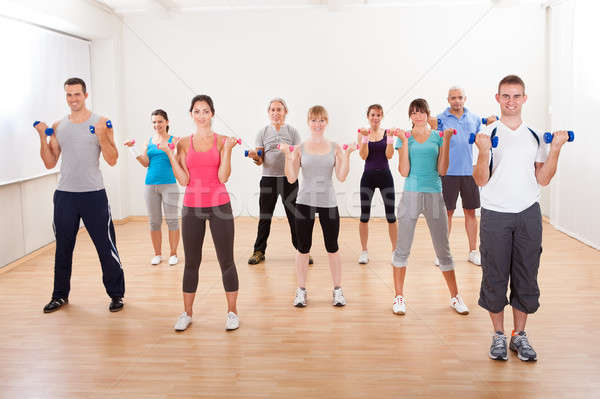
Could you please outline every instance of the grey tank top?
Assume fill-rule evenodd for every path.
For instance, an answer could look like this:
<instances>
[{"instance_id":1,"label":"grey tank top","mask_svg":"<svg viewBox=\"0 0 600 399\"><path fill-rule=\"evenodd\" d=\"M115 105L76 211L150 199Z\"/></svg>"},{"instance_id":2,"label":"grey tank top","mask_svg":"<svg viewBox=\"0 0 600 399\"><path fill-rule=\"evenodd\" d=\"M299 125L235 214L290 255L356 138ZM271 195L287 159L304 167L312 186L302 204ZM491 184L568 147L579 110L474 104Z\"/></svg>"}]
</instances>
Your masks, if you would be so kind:
<instances>
[{"instance_id":1,"label":"grey tank top","mask_svg":"<svg viewBox=\"0 0 600 399\"><path fill-rule=\"evenodd\" d=\"M60 170L60 176L57 188L58 190L70 192L80 192L97 191L104 188L102 175L99 168L100 146L96 135L90 133L89 126L97 124L100 118L97 114L92 113L89 119L82 123L72 123L67 116L59 122L56 133L58 142L60 146L62 159Z\"/></svg>"},{"instance_id":2,"label":"grey tank top","mask_svg":"<svg viewBox=\"0 0 600 399\"><path fill-rule=\"evenodd\" d=\"M337 206L336 196L333 184L332 176L335 165L335 157L336 143L330 142L331 150L326 154L321 155L311 154L304 151L304 144L300 145L301 155L302 182L297 197L296 203L316 207L325 207L329 208Z\"/></svg>"}]
</instances>

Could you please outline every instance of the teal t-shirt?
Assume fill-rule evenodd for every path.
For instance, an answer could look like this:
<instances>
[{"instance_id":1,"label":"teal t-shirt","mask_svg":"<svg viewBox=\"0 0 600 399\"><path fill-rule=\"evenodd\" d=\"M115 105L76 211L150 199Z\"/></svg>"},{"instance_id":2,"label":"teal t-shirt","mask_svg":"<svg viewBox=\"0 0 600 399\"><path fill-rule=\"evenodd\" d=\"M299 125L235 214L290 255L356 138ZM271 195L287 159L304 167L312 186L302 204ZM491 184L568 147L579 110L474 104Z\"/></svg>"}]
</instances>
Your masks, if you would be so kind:
<instances>
[{"instance_id":1,"label":"teal t-shirt","mask_svg":"<svg viewBox=\"0 0 600 399\"><path fill-rule=\"evenodd\" d=\"M432 130L429 138L423 143L417 142L412 136L408 138L410 169L409 176L405 179L404 191L413 192L438 193L443 191L440 177L437 168L437 164L439 152L439 148L443 143L443 137L440 138L438 130ZM402 147L402 141L397 137L394 148L398 149Z\"/></svg>"}]
</instances>

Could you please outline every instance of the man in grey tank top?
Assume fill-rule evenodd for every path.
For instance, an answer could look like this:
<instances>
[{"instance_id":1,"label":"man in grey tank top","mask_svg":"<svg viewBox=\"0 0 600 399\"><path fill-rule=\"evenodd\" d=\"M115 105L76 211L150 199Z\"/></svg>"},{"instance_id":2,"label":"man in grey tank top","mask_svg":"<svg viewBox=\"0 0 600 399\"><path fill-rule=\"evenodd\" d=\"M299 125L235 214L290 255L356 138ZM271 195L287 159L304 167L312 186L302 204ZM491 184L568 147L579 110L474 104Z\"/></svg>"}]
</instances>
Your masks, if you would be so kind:
<instances>
[{"instance_id":1,"label":"man in grey tank top","mask_svg":"<svg viewBox=\"0 0 600 399\"><path fill-rule=\"evenodd\" d=\"M263 165L262 177L260 181L259 212L259 219L257 235L254 247L254 251L248 261L249 264L258 264L264 260L274 210L279 196L282 200L290 228L292 243L296 249L295 216L296 197L298 190L298 182L290 184L285 176L285 154L279 150L278 144L297 145L301 143L300 135L295 128L285 123L285 118L287 114L287 106L284 100L280 98L274 98L269 102L268 112L271 123L258 132L255 143L257 151L251 151L249 155L257 165ZM262 150L262 155L258 156L258 150Z\"/></svg>"},{"instance_id":2,"label":"man in grey tank top","mask_svg":"<svg viewBox=\"0 0 600 399\"><path fill-rule=\"evenodd\" d=\"M86 108L85 101L88 95L84 81L78 78L69 78L64 85L67 103L71 110L70 114L52 126L51 131L44 122L37 122L34 126L40 137L41 148L40 154L46 168L50 169L56 166L61 155L62 159L59 182L54 195L54 213L53 224L56 241L54 281L54 289L51 300L44 308L45 313L56 311L68 302L73 252L79 227L82 220L96 248L101 264L105 289L111 300L109 310L113 313L122 309L125 288L123 271L116 245L114 227L99 165L100 153L111 167L117 163L118 153L113 137L112 124L106 118L98 116ZM47 142L47 133L50 138Z\"/></svg>"}]
</instances>

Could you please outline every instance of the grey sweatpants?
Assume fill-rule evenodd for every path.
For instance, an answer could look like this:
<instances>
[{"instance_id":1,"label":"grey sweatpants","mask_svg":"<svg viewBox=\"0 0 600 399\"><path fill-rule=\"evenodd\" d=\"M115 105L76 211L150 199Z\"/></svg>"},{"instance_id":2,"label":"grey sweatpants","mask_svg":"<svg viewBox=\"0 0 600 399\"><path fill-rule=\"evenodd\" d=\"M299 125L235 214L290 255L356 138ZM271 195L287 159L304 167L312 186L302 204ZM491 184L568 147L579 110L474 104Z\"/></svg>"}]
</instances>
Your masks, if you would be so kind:
<instances>
[{"instance_id":1,"label":"grey sweatpants","mask_svg":"<svg viewBox=\"0 0 600 399\"><path fill-rule=\"evenodd\" d=\"M500 313L509 302L506 297L507 290L510 283L510 303L512 307L528 314L534 313L539 307L540 292L537 279L542 249L542 217L539 204L537 202L520 213L508 213L498 212L482 208L480 227L482 271L482 279L480 293L479 305L492 313Z\"/></svg>"},{"instance_id":2,"label":"grey sweatpants","mask_svg":"<svg viewBox=\"0 0 600 399\"><path fill-rule=\"evenodd\" d=\"M407 266L407 261L413 241L416 223L420 214L425 216L430 232L435 252L440 264L440 271L449 271L454 269L453 261L450 253L448 237L448 228L447 213L443 198L442 193L405 192L405 191L399 204L398 211L398 234L396 248L393 254L393 260L392 265L399 268Z\"/></svg>"},{"instance_id":3,"label":"grey sweatpants","mask_svg":"<svg viewBox=\"0 0 600 399\"><path fill-rule=\"evenodd\" d=\"M145 185L145 189L144 194L149 215L150 221L150 227L151 231L157 231L161 229L162 219L162 212L163 208L169 231L179 230L178 219L178 205L180 193L177 183L170 184Z\"/></svg>"}]
</instances>

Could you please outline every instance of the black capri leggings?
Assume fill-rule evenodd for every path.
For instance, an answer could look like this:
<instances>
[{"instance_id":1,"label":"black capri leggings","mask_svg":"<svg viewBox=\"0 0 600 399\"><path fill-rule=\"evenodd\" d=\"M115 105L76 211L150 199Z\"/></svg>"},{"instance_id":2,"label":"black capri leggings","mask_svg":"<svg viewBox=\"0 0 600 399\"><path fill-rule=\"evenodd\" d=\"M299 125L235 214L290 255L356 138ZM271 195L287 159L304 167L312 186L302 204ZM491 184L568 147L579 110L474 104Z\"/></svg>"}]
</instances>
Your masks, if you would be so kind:
<instances>
[{"instance_id":1,"label":"black capri leggings","mask_svg":"<svg viewBox=\"0 0 600 399\"><path fill-rule=\"evenodd\" d=\"M326 251L330 253L334 253L338 251L338 240L340 225L340 219L337 206L329 208L325 207L314 207L297 203L296 208L297 213L295 221L297 240L297 248L300 253L305 254L309 253L312 245L312 235L315 218L315 214L319 213L319 219L323 233Z\"/></svg>"},{"instance_id":2,"label":"black capri leggings","mask_svg":"<svg viewBox=\"0 0 600 399\"><path fill-rule=\"evenodd\" d=\"M221 206L202 208L196 208L183 206L182 213L182 234L185 257L185 266L183 278L183 293L195 293L198 285L198 273L202 257L202 250L206 227L206 219L208 221L222 275L223 284L226 292L233 292L238 290L238 277L233 255L234 235L234 222L230 202Z\"/></svg>"},{"instance_id":3,"label":"black capri leggings","mask_svg":"<svg viewBox=\"0 0 600 399\"><path fill-rule=\"evenodd\" d=\"M377 169L373 170L364 170L360 184L361 213L360 222L365 223L369 221L372 201L373 196L376 188L379 188L383 200L387 222L392 223L396 222L395 209L395 193L393 177L389 169Z\"/></svg>"}]
</instances>

